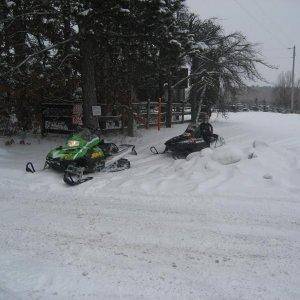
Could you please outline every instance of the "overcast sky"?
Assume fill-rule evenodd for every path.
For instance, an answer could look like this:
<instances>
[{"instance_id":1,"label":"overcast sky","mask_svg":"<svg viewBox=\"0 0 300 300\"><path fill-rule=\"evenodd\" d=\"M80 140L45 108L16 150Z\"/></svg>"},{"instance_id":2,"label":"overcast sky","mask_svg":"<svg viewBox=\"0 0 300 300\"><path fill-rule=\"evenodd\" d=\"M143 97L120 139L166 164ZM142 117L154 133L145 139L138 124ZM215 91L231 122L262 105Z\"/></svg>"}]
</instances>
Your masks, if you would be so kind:
<instances>
[{"instance_id":1,"label":"overcast sky","mask_svg":"<svg viewBox=\"0 0 300 300\"><path fill-rule=\"evenodd\" d=\"M190 10L196 13L203 19L215 17L218 18L218 22L223 25L226 32L239 31L245 34L250 42L260 43L260 48L265 59L269 63L278 66L278 70L271 70L264 67L259 67L259 69L270 85L275 83L280 72L291 70L292 66L292 50L286 49L296 44L296 78L300 78L300 0L186 0L187 5L190 7ZM255 84L263 85L261 83L250 83Z\"/></svg>"}]
</instances>

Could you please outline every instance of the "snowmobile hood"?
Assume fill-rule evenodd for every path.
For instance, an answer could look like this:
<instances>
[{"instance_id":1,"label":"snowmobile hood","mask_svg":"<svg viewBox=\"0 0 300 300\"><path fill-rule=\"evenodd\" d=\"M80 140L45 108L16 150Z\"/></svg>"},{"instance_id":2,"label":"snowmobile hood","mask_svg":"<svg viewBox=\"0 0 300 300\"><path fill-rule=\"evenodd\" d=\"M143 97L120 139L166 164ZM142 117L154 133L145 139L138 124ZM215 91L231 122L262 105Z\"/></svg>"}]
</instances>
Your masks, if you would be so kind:
<instances>
[{"instance_id":1,"label":"snowmobile hood","mask_svg":"<svg viewBox=\"0 0 300 300\"><path fill-rule=\"evenodd\" d=\"M80 134L73 134L73 135L69 137L64 146L61 146L50 151L47 156L47 159L73 160L79 159L85 156L89 149L90 149L100 144L101 141L98 136L93 138L89 141L85 140Z\"/></svg>"}]
</instances>

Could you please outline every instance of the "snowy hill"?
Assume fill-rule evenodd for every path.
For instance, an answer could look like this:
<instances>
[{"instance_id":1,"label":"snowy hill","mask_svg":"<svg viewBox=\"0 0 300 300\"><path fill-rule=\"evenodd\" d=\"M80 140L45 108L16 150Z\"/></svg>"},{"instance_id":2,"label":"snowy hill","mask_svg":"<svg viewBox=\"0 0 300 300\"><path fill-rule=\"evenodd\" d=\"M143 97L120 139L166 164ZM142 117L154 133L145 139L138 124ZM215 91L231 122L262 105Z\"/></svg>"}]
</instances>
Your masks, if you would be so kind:
<instances>
[{"instance_id":1,"label":"snowy hill","mask_svg":"<svg viewBox=\"0 0 300 300\"><path fill-rule=\"evenodd\" d=\"M62 181L62 175L50 170L34 174L25 174L24 163L30 160L41 167L48 150L62 141L56 138L32 139L30 145L4 146L4 139L0 139L0 164L1 168L0 197L0 299L173 299L267 298L290 299L300 299L300 116L257 112L230 114L230 119L213 119L214 131L225 138L226 145L217 149L207 149L189 156L187 160L176 160L164 155L150 155L149 146L154 145L161 149L165 140L182 132L187 125L178 125L171 129L143 131L143 137L129 139L114 137L114 143L131 142L137 145L138 156L130 156L132 169L117 173L96 174L93 180L76 187L68 187Z\"/></svg>"}]
</instances>

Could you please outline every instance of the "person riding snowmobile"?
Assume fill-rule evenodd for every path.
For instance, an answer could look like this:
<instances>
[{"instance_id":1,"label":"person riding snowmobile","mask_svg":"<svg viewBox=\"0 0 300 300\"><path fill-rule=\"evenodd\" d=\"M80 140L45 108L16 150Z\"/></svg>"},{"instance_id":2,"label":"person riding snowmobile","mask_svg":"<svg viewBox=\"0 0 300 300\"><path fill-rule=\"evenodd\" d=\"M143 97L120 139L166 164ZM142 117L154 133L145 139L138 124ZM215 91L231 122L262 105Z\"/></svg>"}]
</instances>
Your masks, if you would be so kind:
<instances>
[{"instance_id":1,"label":"person riding snowmobile","mask_svg":"<svg viewBox=\"0 0 300 300\"><path fill-rule=\"evenodd\" d=\"M200 125L190 124L187 128L183 135L184 137L192 139L196 139L203 138L209 148L211 142L219 137L217 135L213 133L213 127L208 121L208 116L206 115L203 119Z\"/></svg>"},{"instance_id":2,"label":"person riding snowmobile","mask_svg":"<svg viewBox=\"0 0 300 300\"><path fill-rule=\"evenodd\" d=\"M213 133L213 127L209 122L208 116L206 115L203 120L201 124L196 128L194 135L197 139L198 138L202 137L203 139L206 143L209 148L210 144L212 141L217 139L218 137L217 135Z\"/></svg>"},{"instance_id":3,"label":"person riding snowmobile","mask_svg":"<svg viewBox=\"0 0 300 300\"><path fill-rule=\"evenodd\" d=\"M208 121L208 117L206 114L201 123L202 124L198 125L193 123L189 124L185 132L166 141L165 144L165 149L162 153L158 151L155 146L150 147L150 150L153 154L172 153L173 158L184 158L188 155L193 152L200 151L205 148L210 147L211 143L214 148L221 146L225 143L224 139L213 133L213 129L212 125Z\"/></svg>"}]
</instances>

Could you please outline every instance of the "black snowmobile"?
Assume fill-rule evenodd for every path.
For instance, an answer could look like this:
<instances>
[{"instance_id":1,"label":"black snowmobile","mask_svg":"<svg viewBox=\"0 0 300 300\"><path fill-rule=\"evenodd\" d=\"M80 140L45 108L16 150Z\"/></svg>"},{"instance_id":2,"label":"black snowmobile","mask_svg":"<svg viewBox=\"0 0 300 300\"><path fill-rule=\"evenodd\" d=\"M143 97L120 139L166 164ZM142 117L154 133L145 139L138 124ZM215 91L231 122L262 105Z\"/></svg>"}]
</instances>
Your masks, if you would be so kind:
<instances>
[{"instance_id":1,"label":"black snowmobile","mask_svg":"<svg viewBox=\"0 0 300 300\"><path fill-rule=\"evenodd\" d=\"M170 153L174 159L183 159L187 157L191 153L195 152L200 151L205 148L211 147L215 148L224 145L225 143L224 139L211 131L210 134L204 134L204 133L201 127L202 124L198 125L190 124L187 128L183 134L174 137L170 139L165 142L165 149L163 152L159 152L153 145L149 150L154 154L159 154Z\"/></svg>"}]
</instances>

